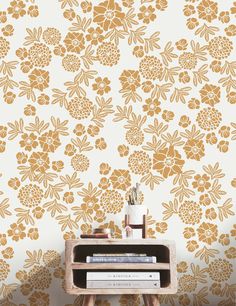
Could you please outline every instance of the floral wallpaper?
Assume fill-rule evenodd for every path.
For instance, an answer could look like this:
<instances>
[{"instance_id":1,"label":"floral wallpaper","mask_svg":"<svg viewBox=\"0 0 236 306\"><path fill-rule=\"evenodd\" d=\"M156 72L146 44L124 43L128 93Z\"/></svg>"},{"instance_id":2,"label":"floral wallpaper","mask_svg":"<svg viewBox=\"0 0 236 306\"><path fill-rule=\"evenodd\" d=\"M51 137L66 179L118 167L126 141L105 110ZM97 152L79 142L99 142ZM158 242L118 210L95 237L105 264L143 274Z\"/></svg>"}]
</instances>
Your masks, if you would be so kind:
<instances>
[{"instance_id":1,"label":"floral wallpaper","mask_svg":"<svg viewBox=\"0 0 236 306\"><path fill-rule=\"evenodd\" d=\"M236 250L235 198L236 178L235 166L236 138L236 61L235 57L236 15L236 2L216 0L96 0L92 1L64 0L2 0L0 11L0 194L0 306L82 306L82 297L69 296L64 290L64 240L77 238L82 233L91 233L93 226L111 228L117 238L121 237L125 208L131 185L141 182L140 200L148 207L148 237L160 239L175 239L177 248L178 292L174 295L161 296L161 305L235 306L236 282L235 266ZM96 306L135 306L144 305L141 296L97 296Z\"/></svg>"}]
</instances>

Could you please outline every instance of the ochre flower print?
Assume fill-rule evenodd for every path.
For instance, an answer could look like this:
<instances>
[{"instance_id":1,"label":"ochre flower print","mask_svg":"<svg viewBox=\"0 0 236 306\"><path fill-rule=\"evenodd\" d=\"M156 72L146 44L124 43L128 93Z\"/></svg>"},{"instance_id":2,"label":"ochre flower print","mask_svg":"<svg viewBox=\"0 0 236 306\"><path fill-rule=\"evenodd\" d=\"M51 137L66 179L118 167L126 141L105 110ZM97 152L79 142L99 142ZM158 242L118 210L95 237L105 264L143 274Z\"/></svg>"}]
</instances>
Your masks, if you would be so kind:
<instances>
[{"instance_id":1,"label":"ochre flower print","mask_svg":"<svg viewBox=\"0 0 236 306\"><path fill-rule=\"evenodd\" d=\"M213 58L218 59L222 59L226 58L230 55L233 48L232 42L226 37L219 36L214 38L209 42L208 49L209 53Z\"/></svg>"},{"instance_id":2,"label":"ochre flower print","mask_svg":"<svg viewBox=\"0 0 236 306\"><path fill-rule=\"evenodd\" d=\"M131 171L136 174L140 174L142 175L148 172L151 168L151 160L147 153L146 153L142 151L134 151L129 157L128 164Z\"/></svg>"},{"instance_id":3,"label":"ochre flower print","mask_svg":"<svg viewBox=\"0 0 236 306\"><path fill-rule=\"evenodd\" d=\"M4 58L7 54L10 48L9 45L10 45L8 41L3 37L0 37L0 58Z\"/></svg>"},{"instance_id":4,"label":"ochre flower print","mask_svg":"<svg viewBox=\"0 0 236 306\"><path fill-rule=\"evenodd\" d=\"M175 150L173 146L169 146L169 148L167 148L160 150L156 153L154 153L153 158L153 168L163 175L164 178L166 178L173 175L173 174L180 173L184 164L184 160L181 159L181 155L179 154L177 150Z\"/></svg>"},{"instance_id":5,"label":"ochre flower print","mask_svg":"<svg viewBox=\"0 0 236 306\"><path fill-rule=\"evenodd\" d=\"M197 7L199 18L203 19L209 22L217 18L218 8L218 3L210 0L202 0Z\"/></svg>"},{"instance_id":6,"label":"ochre flower print","mask_svg":"<svg viewBox=\"0 0 236 306\"><path fill-rule=\"evenodd\" d=\"M79 70L80 68L80 61L79 57L73 54L67 54L62 60L62 64L65 70L70 72L74 72Z\"/></svg>"},{"instance_id":7,"label":"ochre flower print","mask_svg":"<svg viewBox=\"0 0 236 306\"><path fill-rule=\"evenodd\" d=\"M22 139L19 143L21 147L25 149L26 151L30 151L34 149L38 146L37 136L33 133L27 134L28 133L24 133L21 137Z\"/></svg>"},{"instance_id":8,"label":"ochre flower print","mask_svg":"<svg viewBox=\"0 0 236 306\"><path fill-rule=\"evenodd\" d=\"M141 19L143 23L148 24L153 21L155 20L156 16L157 15L153 12L155 12L155 8L150 5L148 6L141 6L140 9L140 13L138 13L138 17L140 21Z\"/></svg>"},{"instance_id":9,"label":"ochre flower print","mask_svg":"<svg viewBox=\"0 0 236 306\"><path fill-rule=\"evenodd\" d=\"M29 298L29 300L30 306L36 306L40 305L43 306L47 306L51 305L49 303L49 294L45 293L41 291L34 291Z\"/></svg>"},{"instance_id":10,"label":"ochre flower print","mask_svg":"<svg viewBox=\"0 0 236 306\"><path fill-rule=\"evenodd\" d=\"M49 131L43 134L39 137L39 142L41 147L44 152L55 152L55 150L61 145L58 132L50 130Z\"/></svg>"},{"instance_id":11,"label":"ochre flower print","mask_svg":"<svg viewBox=\"0 0 236 306\"><path fill-rule=\"evenodd\" d=\"M21 239L24 239L26 236L25 229L26 229L24 225L22 223L18 224L14 223L10 225L10 229L6 232L9 234L7 235L13 239L11 240L18 241Z\"/></svg>"},{"instance_id":12,"label":"ochre flower print","mask_svg":"<svg viewBox=\"0 0 236 306\"><path fill-rule=\"evenodd\" d=\"M31 284L35 289L39 289L43 290L44 289L49 288L52 279L51 274L47 268L43 266L34 266L29 272L29 279Z\"/></svg>"},{"instance_id":13,"label":"ochre flower print","mask_svg":"<svg viewBox=\"0 0 236 306\"><path fill-rule=\"evenodd\" d=\"M200 90L201 100L202 102L211 105L209 106L214 106L215 104L220 102L220 87L211 84L207 84L203 86L204 87Z\"/></svg>"},{"instance_id":14,"label":"ochre flower print","mask_svg":"<svg viewBox=\"0 0 236 306\"><path fill-rule=\"evenodd\" d=\"M108 66L112 66L117 64L120 58L120 52L118 48L113 43L105 42L98 46L97 51L97 55L99 62L103 65Z\"/></svg>"},{"instance_id":15,"label":"ochre flower print","mask_svg":"<svg viewBox=\"0 0 236 306\"><path fill-rule=\"evenodd\" d=\"M111 89L110 85L109 87L110 81L107 77L106 77L102 79L103 78L99 77L95 79L95 82L97 82L92 85L93 86L93 90L94 90L100 95L104 95L104 94L109 92Z\"/></svg>"},{"instance_id":16,"label":"ochre flower print","mask_svg":"<svg viewBox=\"0 0 236 306\"><path fill-rule=\"evenodd\" d=\"M2 259L0 259L0 280L2 281L6 279L8 275L8 274L10 271L9 267L10 267L8 263Z\"/></svg>"},{"instance_id":17,"label":"ochre flower print","mask_svg":"<svg viewBox=\"0 0 236 306\"><path fill-rule=\"evenodd\" d=\"M40 89L38 90L42 91L49 86L49 72L44 70L35 68L29 75L29 78L32 89L33 88Z\"/></svg>"},{"instance_id":18,"label":"ochre flower print","mask_svg":"<svg viewBox=\"0 0 236 306\"><path fill-rule=\"evenodd\" d=\"M44 173L46 170L50 168L49 163L49 158L47 153L39 152L33 152L28 160L32 170L38 172Z\"/></svg>"},{"instance_id":19,"label":"ochre flower print","mask_svg":"<svg viewBox=\"0 0 236 306\"><path fill-rule=\"evenodd\" d=\"M46 44L51 45L55 45L59 44L59 43L61 39L61 35L59 30L55 28L50 28L50 27L46 29L43 33L43 38Z\"/></svg>"},{"instance_id":20,"label":"ochre flower print","mask_svg":"<svg viewBox=\"0 0 236 306\"><path fill-rule=\"evenodd\" d=\"M205 174L201 175L197 174L199 175L194 176L195 181L192 184L195 189L196 187L199 192L204 192L206 190L210 188L211 184L209 181L210 177Z\"/></svg>"},{"instance_id":21,"label":"ochre flower print","mask_svg":"<svg viewBox=\"0 0 236 306\"><path fill-rule=\"evenodd\" d=\"M114 189L120 189L125 191L131 184L131 178L128 170L127 170L117 169L119 170L115 170L111 173L110 180L112 184Z\"/></svg>"},{"instance_id":22,"label":"ochre flower print","mask_svg":"<svg viewBox=\"0 0 236 306\"><path fill-rule=\"evenodd\" d=\"M215 241L217 240L218 232L218 230L217 225L210 223L203 222L198 228L197 230L199 239L199 241L205 242L210 245Z\"/></svg>"},{"instance_id":23,"label":"ochre flower print","mask_svg":"<svg viewBox=\"0 0 236 306\"><path fill-rule=\"evenodd\" d=\"M179 63L182 68L186 69L190 69L190 70L195 68L197 64L197 58L193 53L187 52L185 52L179 56Z\"/></svg>"},{"instance_id":24,"label":"ochre flower print","mask_svg":"<svg viewBox=\"0 0 236 306\"><path fill-rule=\"evenodd\" d=\"M194 291L197 286L197 280L193 277L195 276L189 275L185 275L181 276L178 283L180 288L181 292L190 292Z\"/></svg>"},{"instance_id":25,"label":"ochre flower print","mask_svg":"<svg viewBox=\"0 0 236 306\"><path fill-rule=\"evenodd\" d=\"M104 40L104 36L101 34L103 33L103 29L99 27L94 28L92 27L90 28L89 28L87 32L89 33L86 36L86 40L90 42L91 42L92 45L98 45L96 44L100 43Z\"/></svg>"},{"instance_id":26,"label":"ochre flower print","mask_svg":"<svg viewBox=\"0 0 236 306\"><path fill-rule=\"evenodd\" d=\"M159 106L160 106L160 101L159 103L158 99L153 99L149 98L145 100L145 104L143 106L143 111L147 113L147 115L151 116L158 115L156 114L160 113L161 109Z\"/></svg>"},{"instance_id":27,"label":"ochre flower print","mask_svg":"<svg viewBox=\"0 0 236 306\"><path fill-rule=\"evenodd\" d=\"M163 67L161 62L157 57L153 56L145 56L141 61L139 67L141 75L145 78L154 80L156 79L160 79L161 75L162 75Z\"/></svg>"},{"instance_id":28,"label":"ochre flower print","mask_svg":"<svg viewBox=\"0 0 236 306\"><path fill-rule=\"evenodd\" d=\"M121 211L123 207L124 203L124 201L121 195L118 191L114 190L106 190L101 196L101 205L104 210L108 213L113 213L115 214Z\"/></svg>"},{"instance_id":29,"label":"ochre flower print","mask_svg":"<svg viewBox=\"0 0 236 306\"><path fill-rule=\"evenodd\" d=\"M197 160L199 161L204 155L205 157L205 149L204 144L202 140L190 139L185 143L185 144L183 148L185 152L188 159L192 159Z\"/></svg>"},{"instance_id":30,"label":"ochre flower print","mask_svg":"<svg viewBox=\"0 0 236 306\"><path fill-rule=\"evenodd\" d=\"M103 28L105 31L118 27L122 25L122 21L125 15L122 11L122 10L118 3L113 0L106 0L108 1L101 2L96 6L94 6L93 17L93 21Z\"/></svg>"},{"instance_id":31,"label":"ochre flower print","mask_svg":"<svg viewBox=\"0 0 236 306\"><path fill-rule=\"evenodd\" d=\"M36 43L29 49L28 54L28 56L29 60L33 66L43 67L48 66L51 60L51 52L49 48L44 44L40 43Z\"/></svg>"},{"instance_id":32,"label":"ochre flower print","mask_svg":"<svg viewBox=\"0 0 236 306\"><path fill-rule=\"evenodd\" d=\"M191 224L193 225L199 223L201 219L202 215L202 210L200 206L200 205L193 201L186 201L180 206L179 211L179 215L182 221L186 224Z\"/></svg>"},{"instance_id":33,"label":"ochre flower print","mask_svg":"<svg viewBox=\"0 0 236 306\"><path fill-rule=\"evenodd\" d=\"M83 172L88 170L89 166L89 160L85 155L81 154L76 154L71 160L71 164L75 171L78 171Z\"/></svg>"},{"instance_id":34,"label":"ochre flower print","mask_svg":"<svg viewBox=\"0 0 236 306\"><path fill-rule=\"evenodd\" d=\"M68 110L71 116L76 119L82 119L87 118L90 114L92 110L93 103L88 99L85 97L76 97L70 101L68 106Z\"/></svg>"},{"instance_id":35,"label":"ochre flower print","mask_svg":"<svg viewBox=\"0 0 236 306\"><path fill-rule=\"evenodd\" d=\"M142 131L138 128L136 127L134 127L127 130L126 134L126 138L127 142L131 145L137 146L142 144L144 140L144 135Z\"/></svg>"},{"instance_id":36,"label":"ochre flower print","mask_svg":"<svg viewBox=\"0 0 236 306\"><path fill-rule=\"evenodd\" d=\"M233 272L232 265L230 262L225 259L220 259L222 258L212 261L209 265L208 272L211 279L218 282L222 282L228 280Z\"/></svg>"},{"instance_id":37,"label":"ochre flower print","mask_svg":"<svg viewBox=\"0 0 236 306\"><path fill-rule=\"evenodd\" d=\"M43 196L43 192L41 188L35 184L28 184L30 185L26 185L19 190L18 197L22 205L26 206L27 207L31 207L38 206L41 202Z\"/></svg>"},{"instance_id":38,"label":"ochre flower print","mask_svg":"<svg viewBox=\"0 0 236 306\"><path fill-rule=\"evenodd\" d=\"M8 14L12 15L13 18L18 19L19 17L23 17L26 13L25 7L25 3L23 1L19 0L14 0L10 2L10 6L7 9Z\"/></svg>"},{"instance_id":39,"label":"ochre flower print","mask_svg":"<svg viewBox=\"0 0 236 306\"><path fill-rule=\"evenodd\" d=\"M140 78L139 71L133 70L124 70L121 75L119 79L121 82L123 90L124 89L128 89L132 91L135 91L140 85Z\"/></svg>"},{"instance_id":40,"label":"ochre flower print","mask_svg":"<svg viewBox=\"0 0 236 306\"><path fill-rule=\"evenodd\" d=\"M222 115L221 114L217 109L208 107L201 110L198 114L196 119L200 127L204 130L208 131L216 129L219 125L222 119Z\"/></svg>"},{"instance_id":41,"label":"ochre flower print","mask_svg":"<svg viewBox=\"0 0 236 306\"><path fill-rule=\"evenodd\" d=\"M67 51L71 52L80 53L80 51L84 49L85 47L84 43L85 43L84 37L82 33L69 32L66 36L64 40L65 45L67 49Z\"/></svg>"}]
</instances>

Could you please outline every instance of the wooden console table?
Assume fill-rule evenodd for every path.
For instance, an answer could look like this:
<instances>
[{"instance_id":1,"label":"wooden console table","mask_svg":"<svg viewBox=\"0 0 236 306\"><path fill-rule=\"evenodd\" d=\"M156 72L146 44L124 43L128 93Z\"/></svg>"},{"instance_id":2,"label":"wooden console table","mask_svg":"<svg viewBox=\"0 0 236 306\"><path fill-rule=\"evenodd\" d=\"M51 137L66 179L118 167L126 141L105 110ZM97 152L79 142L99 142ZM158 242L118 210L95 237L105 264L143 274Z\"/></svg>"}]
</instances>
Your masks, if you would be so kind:
<instances>
[{"instance_id":1,"label":"wooden console table","mask_svg":"<svg viewBox=\"0 0 236 306\"><path fill-rule=\"evenodd\" d=\"M84 295L83 306L93 306L97 295L137 294L142 294L146 306L156 306L160 305L158 298L158 294L172 294L177 292L176 252L174 242L167 240L145 239L80 239L78 240L67 240L65 243L65 258L66 270L65 277L66 283L65 285L67 293L75 295ZM138 272L144 271L155 272L160 272L160 279L161 287L157 289L112 289L92 289L86 288L86 275L87 271L126 271L126 270ZM149 256L157 256L157 263L86 263L86 256L92 256L94 253L144 253Z\"/></svg>"}]
</instances>

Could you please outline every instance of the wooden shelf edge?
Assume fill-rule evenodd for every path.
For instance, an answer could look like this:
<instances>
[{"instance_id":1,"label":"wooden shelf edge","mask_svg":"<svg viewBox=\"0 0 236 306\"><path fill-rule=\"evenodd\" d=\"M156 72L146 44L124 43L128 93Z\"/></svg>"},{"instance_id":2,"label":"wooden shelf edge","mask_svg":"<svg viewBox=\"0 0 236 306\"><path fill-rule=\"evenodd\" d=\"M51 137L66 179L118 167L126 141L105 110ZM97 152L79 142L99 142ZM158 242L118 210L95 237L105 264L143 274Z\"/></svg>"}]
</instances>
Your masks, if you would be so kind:
<instances>
[{"instance_id":1,"label":"wooden shelf edge","mask_svg":"<svg viewBox=\"0 0 236 306\"><path fill-rule=\"evenodd\" d=\"M116 270L148 270L152 269L159 270L170 270L170 264L168 263L71 263L69 268L76 270L90 270L94 269L99 270L109 270L107 269Z\"/></svg>"},{"instance_id":2,"label":"wooden shelf edge","mask_svg":"<svg viewBox=\"0 0 236 306\"><path fill-rule=\"evenodd\" d=\"M88 295L92 294L97 295L95 294L104 295L110 295L129 294L174 294L177 292L177 288L170 288L150 289L119 289L121 288L116 289L112 288L113 289L93 289L83 288L79 288L75 287L77 288L66 289L66 293L76 295L80 295L80 294L84 295Z\"/></svg>"}]
</instances>

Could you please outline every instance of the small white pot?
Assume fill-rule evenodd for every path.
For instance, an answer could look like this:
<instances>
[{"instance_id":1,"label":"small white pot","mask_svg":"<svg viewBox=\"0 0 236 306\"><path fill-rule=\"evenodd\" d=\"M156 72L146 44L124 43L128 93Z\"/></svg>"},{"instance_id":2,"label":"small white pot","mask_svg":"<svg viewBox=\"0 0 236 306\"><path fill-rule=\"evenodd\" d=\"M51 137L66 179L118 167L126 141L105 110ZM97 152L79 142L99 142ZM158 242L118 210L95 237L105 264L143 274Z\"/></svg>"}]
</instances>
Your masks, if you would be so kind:
<instances>
[{"instance_id":1,"label":"small white pot","mask_svg":"<svg viewBox=\"0 0 236 306\"><path fill-rule=\"evenodd\" d=\"M147 207L144 205L127 205L127 214L129 217L129 224L143 224L143 215L146 215L147 213Z\"/></svg>"}]
</instances>

